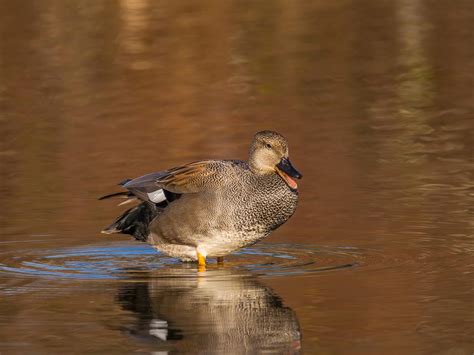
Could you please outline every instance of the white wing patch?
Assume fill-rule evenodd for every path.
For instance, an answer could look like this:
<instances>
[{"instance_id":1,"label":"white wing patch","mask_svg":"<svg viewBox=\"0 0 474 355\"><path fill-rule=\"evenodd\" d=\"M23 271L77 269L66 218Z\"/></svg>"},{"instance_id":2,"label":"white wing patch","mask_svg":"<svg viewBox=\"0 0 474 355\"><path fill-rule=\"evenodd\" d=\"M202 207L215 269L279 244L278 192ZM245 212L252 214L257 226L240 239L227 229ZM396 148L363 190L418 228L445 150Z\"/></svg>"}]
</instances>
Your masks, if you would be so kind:
<instances>
[{"instance_id":1,"label":"white wing patch","mask_svg":"<svg viewBox=\"0 0 474 355\"><path fill-rule=\"evenodd\" d=\"M148 193L147 194L150 201L155 203L159 203L163 201L166 201L166 197L163 190L161 189Z\"/></svg>"},{"instance_id":2,"label":"white wing patch","mask_svg":"<svg viewBox=\"0 0 474 355\"><path fill-rule=\"evenodd\" d=\"M168 324L166 321L157 319L152 319L149 326L150 327L149 332L149 334L154 336L164 341L166 341L168 337Z\"/></svg>"}]
</instances>

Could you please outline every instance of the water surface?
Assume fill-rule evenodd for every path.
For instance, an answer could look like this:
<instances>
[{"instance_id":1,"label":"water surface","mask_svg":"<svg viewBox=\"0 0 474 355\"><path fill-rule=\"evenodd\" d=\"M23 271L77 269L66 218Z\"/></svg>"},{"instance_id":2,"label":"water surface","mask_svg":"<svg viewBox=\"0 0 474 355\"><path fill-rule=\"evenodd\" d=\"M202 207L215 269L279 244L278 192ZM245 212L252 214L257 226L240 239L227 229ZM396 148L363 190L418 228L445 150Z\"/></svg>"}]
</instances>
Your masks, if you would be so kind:
<instances>
[{"instance_id":1,"label":"water surface","mask_svg":"<svg viewBox=\"0 0 474 355\"><path fill-rule=\"evenodd\" d=\"M434 1L430 0L309 2L183 2L135 0L70 2L47 0L0 3L0 295L0 353L169 352L243 353L248 352L356 354L407 353L473 354L474 345L474 7L470 1ZM123 210L112 202L96 201L98 196L115 191L117 181L205 158L245 158L252 134L261 129L274 129L289 138L291 162L305 175L300 184L300 202L295 216L265 241L231 256L223 268L212 262L206 273L199 273L192 264L182 264L124 236L105 236L97 233Z\"/></svg>"}]
</instances>

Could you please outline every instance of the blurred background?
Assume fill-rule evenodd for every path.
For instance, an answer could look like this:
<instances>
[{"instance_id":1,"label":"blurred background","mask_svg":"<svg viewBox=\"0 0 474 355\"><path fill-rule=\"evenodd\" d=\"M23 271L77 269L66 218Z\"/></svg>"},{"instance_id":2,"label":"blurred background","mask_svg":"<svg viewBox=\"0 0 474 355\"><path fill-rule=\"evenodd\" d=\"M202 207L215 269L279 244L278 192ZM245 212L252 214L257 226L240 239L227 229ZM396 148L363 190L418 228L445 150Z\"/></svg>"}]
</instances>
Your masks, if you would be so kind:
<instances>
[{"instance_id":1,"label":"blurred background","mask_svg":"<svg viewBox=\"0 0 474 355\"><path fill-rule=\"evenodd\" d=\"M95 198L116 190L119 181L197 160L213 158L245 159L252 134L263 129L276 130L288 138L292 163L303 173L298 210L289 222L269 237L266 242L301 246L310 250L324 250L312 261L319 265L339 265L341 256L356 267L300 276L265 277L251 284L244 282L224 287L259 290L259 294L271 294L295 314L284 319L297 319L302 350L307 353L416 353L471 354L474 350L474 37L474 4L470 0L258 1L161 1L157 0L77 1L5 1L0 1L0 329L0 352L137 351L208 349L209 343L182 342L197 330L206 333L205 325L182 331L170 347L124 335L123 325L132 323L133 307L125 306L123 284L112 281L96 282L43 277L46 263L30 265L42 252L111 242L135 246L126 236L102 236L98 232L123 210ZM154 281L143 283L139 291L161 288ZM292 344L289 352L298 352L301 346ZM37 272L25 274L26 265Z\"/></svg>"}]
</instances>

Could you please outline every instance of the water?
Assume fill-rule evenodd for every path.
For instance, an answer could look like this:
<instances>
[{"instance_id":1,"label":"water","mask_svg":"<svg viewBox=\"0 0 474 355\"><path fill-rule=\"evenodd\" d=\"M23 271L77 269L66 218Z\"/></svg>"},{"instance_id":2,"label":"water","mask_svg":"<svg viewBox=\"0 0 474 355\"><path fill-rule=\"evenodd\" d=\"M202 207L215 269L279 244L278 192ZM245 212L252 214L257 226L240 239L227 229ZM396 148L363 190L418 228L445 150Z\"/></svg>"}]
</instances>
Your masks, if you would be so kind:
<instances>
[{"instance_id":1,"label":"water","mask_svg":"<svg viewBox=\"0 0 474 355\"><path fill-rule=\"evenodd\" d=\"M201 352L350 353L471 354L474 350L474 37L474 7L470 1L439 1L241 2L91 1L71 2L49 1L0 2L0 294L0 353L78 353L91 352L150 353ZM229 257L224 267L212 262L204 274L190 264L182 264L124 236L106 236L97 233L123 210L96 197L116 190L116 182L195 160L213 158L245 158L251 136L260 129L274 129L289 139L291 161L305 175L300 184L300 204L293 218L263 242Z\"/></svg>"}]
</instances>

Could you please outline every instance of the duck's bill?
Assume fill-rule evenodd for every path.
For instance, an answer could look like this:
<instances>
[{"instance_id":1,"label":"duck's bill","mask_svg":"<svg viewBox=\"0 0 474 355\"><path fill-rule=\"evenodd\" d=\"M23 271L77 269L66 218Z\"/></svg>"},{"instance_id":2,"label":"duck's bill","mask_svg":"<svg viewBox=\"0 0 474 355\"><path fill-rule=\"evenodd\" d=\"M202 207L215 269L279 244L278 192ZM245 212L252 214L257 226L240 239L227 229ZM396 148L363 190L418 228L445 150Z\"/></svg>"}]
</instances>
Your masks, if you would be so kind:
<instances>
[{"instance_id":1,"label":"duck's bill","mask_svg":"<svg viewBox=\"0 0 474 355\"><path fill-rule=\"evenodd\" d=\"M277 166L277 172L288 185L289 187L293 189L297 189L297 184L295 180L293 179L300 179L302 178L302 174L297 171L292 165L289 159L283 158Z\"/></svg>"}]
</instances>

